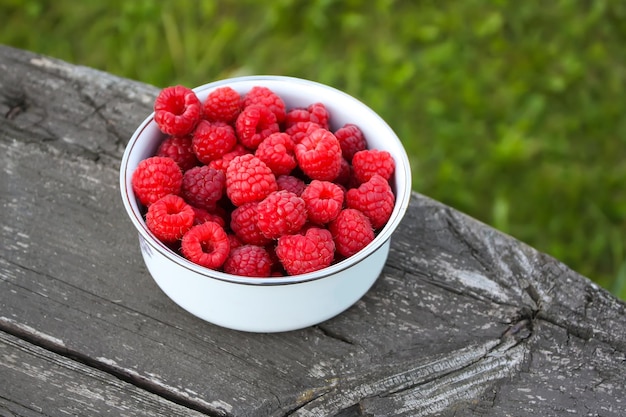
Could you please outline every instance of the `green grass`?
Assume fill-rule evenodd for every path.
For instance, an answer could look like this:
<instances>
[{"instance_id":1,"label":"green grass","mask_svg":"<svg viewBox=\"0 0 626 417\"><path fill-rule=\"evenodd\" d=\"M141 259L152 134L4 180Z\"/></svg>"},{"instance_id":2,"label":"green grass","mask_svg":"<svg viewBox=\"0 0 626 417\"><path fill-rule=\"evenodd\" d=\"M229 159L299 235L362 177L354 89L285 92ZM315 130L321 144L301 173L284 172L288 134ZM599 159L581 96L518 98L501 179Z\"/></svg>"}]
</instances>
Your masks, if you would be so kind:
<instances>
[{"instance_id":1,"label":"green grass","mask_svg":"<svg viewBox=\"0 0 626 417\"><path fill-rule=\"evenodd\" d=\"M626 2L567 0L540 2L469 0L461 2L371 0L335 0L202 1L157 2L148 0L72 1L5 0L0 6L3 23L0 42L101 69L162 87L179 83L192 87L221 78L246 74L284 74L316 80L340 88L361 99L382 115L402 139L411 157L415 190L439 200L551 254L626 300L626 101L622 92L626 91Z\"/></svg>"}]
</instances>

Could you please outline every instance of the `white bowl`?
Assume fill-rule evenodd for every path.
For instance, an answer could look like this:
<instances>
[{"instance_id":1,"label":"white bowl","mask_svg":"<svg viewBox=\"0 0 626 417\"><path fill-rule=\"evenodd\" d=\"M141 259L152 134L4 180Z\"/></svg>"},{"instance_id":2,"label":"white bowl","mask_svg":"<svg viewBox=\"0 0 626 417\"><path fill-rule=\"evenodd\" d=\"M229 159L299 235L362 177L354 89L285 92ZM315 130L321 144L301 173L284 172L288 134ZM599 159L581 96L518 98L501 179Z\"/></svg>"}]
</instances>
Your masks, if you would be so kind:
<instances>
[{"instance_id":1,"label":"white bowl","mask_svg":"<svg viewBox=\"0 0 626 417\"><path fill-rule=\"evenodd\" d=\"M316 272L293 276L262 278L252 278L232 275L204 268L185 259L160 242L148 229L142 216L141 206L134 195L131 182L132 174L140 161L154 155L159 144L164 138L153 119L154 113L146 118L133 134L125 150L120 166L120 185L123 202L130 219L138 231L141 250L148 271L164 293L182 308L204 320L231 329L253 332L276 332L294 330L320 323L337 315L351 306L367 292L379 276L388 256L391 236L406 212L411 194L411 172L407 155L401 142L384 120L362 102L334 88L315 82L285 76L251 76L228 79L207 84L193 89L202 101L211 91L227 85L242 94L258 85L270 88L285 101L287 108L304 107L316 102L324 103L331 115L331 127L333 131L347 123L356 124L363 132L370 149L388 150L395 159L396 167L394 175L390 182L396 198L395 206L389 221L370 244L353 256Z\"/></svg>"}]
</instances>

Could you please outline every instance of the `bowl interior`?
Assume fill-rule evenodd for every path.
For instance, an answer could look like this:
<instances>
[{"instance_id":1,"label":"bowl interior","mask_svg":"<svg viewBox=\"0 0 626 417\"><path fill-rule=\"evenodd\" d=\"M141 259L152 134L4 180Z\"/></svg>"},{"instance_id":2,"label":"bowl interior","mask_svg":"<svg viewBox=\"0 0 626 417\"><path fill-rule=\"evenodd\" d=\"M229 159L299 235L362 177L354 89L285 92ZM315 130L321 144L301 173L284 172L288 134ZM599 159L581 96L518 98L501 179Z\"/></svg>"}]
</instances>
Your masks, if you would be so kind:
<instances>
[{"instance_id":1,"label":"bowl interior","mask_svg":"<svg viewBox=\"0 0 626 417\"><path fill-rule=\"evenodd\" d=\"M362 130L370 149L385 149L395 158L396 168L390 183L396 197L395 206L389 221L372 242L358 253L347 259L315 272L294 276L261 279L235 276L201 267L183 258L156 239L148 229L143 219L141 207L134 195L131 182L132 174L140 161L154 155L158 146L165 136L161 133L153 119L154 113L146 118L134 133L125 150L120 169L120 185L123 202L132 222L146 241L159 252L178 264L208 277L229 281L255 285L287 284L315 279L338 273L366 257L388 240L406 212L411 194L411 174L409 162L406 152L400 140L383 119L371 109L360 101L337 89L314 82L291 77L277 76L252 76L223 80L207 84L193 89L200 99L204 100L210 92L219 87L228 85L242 95L258 84L270 88L283 99L288 109L299 107L306 107L315 102L322 102L330 113L331 130L335 130L347 123L355 124Z\"/></svg>"}]
</instances>

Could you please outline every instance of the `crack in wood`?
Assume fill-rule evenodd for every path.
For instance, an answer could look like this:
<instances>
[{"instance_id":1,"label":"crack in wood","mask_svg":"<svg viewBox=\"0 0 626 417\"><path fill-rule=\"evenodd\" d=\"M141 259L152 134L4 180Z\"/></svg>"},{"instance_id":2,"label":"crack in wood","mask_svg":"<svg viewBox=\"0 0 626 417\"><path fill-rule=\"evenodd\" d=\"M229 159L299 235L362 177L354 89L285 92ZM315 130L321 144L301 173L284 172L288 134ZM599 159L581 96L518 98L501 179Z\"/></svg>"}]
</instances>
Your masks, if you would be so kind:
<instances>
[{"instance_id":1,"label":"crack in wood","mask_svg":"<svg viewBox=\"0 0 626 417\"><path fill-rule=\"evenodd\" d=\"M354 342L343 335L322 324L320 324L313 326L313 327L319 330L323 335L350 345L354 345L355 343Z\"/></svg>"}]
</instances>

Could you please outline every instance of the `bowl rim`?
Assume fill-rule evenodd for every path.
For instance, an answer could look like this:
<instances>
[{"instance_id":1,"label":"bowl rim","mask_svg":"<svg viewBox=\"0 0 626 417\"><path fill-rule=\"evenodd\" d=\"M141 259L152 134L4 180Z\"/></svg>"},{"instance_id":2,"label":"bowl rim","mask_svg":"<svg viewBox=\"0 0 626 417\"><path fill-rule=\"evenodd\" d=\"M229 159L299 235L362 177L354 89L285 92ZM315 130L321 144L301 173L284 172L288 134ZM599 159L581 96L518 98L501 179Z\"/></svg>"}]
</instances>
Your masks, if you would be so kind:
<instances>
[{"instance_id":1,"label":"bowl rim","mask_svg":"<svg viewBox=\"0 0 626 417\"><path fill-rule=\"evenodd\" d=\"M412 180L409 160L403 145L396 134L381 116L360 100L334 87L310 80L290 76L274 75L252 75L250 76L241 76L218 80L201 85L191 90L197 93L227 85L242 83L257 82L261 84L265 82L275 82L303 84L312 87L323 88L357 103L370 113L370 117L374 118L400 146L401 151L399 155L394 155L394 159L402 159L396 162L396 170L401 169L401 174L405 179L405 189L398 189L392 214L386 225L382 228L371 242L354 255L320 270L298 275L277 277L247 277L234 275L200 266L186 259L175 252L153 235L146 225L142 215L135 211L130 201L135 198L132 190L127 185L132 174L129 170L129 160L143 133L154 121L154 112L147 116L133 133L125 148L120 165L120 190L124 206L133 224L145 242L169 260L186 269L208 278L235 284L262 286L289 285L322 279L336 274L362 261L379 248L389 239L403 218L408 208L412 192Z\"/></svg>"}]
</instances>

